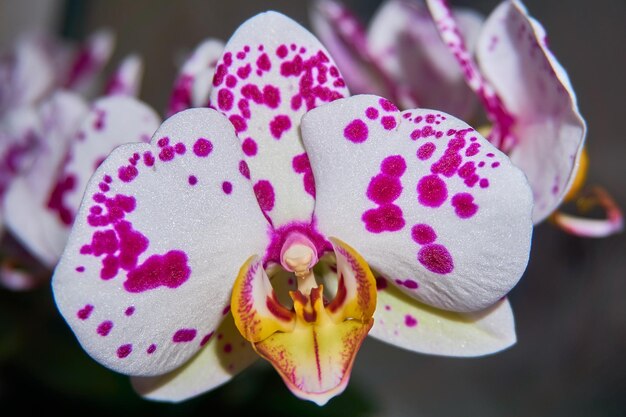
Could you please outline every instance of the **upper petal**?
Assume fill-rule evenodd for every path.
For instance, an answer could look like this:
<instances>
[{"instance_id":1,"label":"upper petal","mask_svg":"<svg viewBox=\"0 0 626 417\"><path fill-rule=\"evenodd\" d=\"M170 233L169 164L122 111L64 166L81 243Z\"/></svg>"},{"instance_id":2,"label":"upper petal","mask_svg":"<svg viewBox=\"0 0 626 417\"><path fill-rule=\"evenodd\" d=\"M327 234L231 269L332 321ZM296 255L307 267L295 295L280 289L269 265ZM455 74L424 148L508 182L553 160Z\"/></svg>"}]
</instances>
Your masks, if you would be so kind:
<instances>
[{"instance_id":1,"label":"upper petal","mask_svg":"<svg viewBox=\"0 0 626 417\"><path fill-rule=\"evenodd\" d=\"M88 114L81 112L72 126L62 132L62 143L52 142L53 137L49 135L46 147L40 150L38 159L32 169L14 181L6 197L6 215L7 223L16 237L37 257L47 266L55 266L63 250L87 183L95 170L114 148L125 143L140 142L147 142L159 125L159 118L153 110L143 103L131 97L118 96L105 98L96 101ZM55 123L62 123L63 119L55 114Z\"/></svg>"},{"instance_id":2,"label":"upper petal","mask_svg":"<svg viewBox=\"0 0 626 417\"><path fill-rule=\"evenodd\" d=\"M114 33L106 29L102 29L91 34L80 48L73 56L73 60L69 65L64 84L65 87L77 90L89 89L93 81L107 63L112 54L115 43L115 38Z\"/></svg>"},{"instance_id":3,"label":"upper petal","mask_svg":"<svg viewBox=\"0 0 626 417\"><path fill-rule=\"evenodd\" d=\"M374 325L368 334L375 338L402 348L421 353L450 356L467 357L481 356L499 351L511 346L516 340L514 319L509 301L504 299L482 311L467 313L452 312L433 308L409 297L394 287L386 284L383 278L378 278L382 284L378 294L379 303L374 318Z\"/></svg>"},{"instance_id":4,"label":"upper petal","mask_svg":"<svg viewBox=\"0 0 626 417\"><path fill-rule=\"evenodd\" d=\"M143 63L141 59L138 55L131 54L125 58L118 67L114 74L110 77L105 88L105 95L120 95L137 96L139 93L143 72Z\"/></svg>"},{"instance_id":5,"label":"upper petal","mask_svg":"<svg viewBox=\"0 0 626 417\"><path fill-rule=\"evenodd\" d=\"M471 116L477 103L474 94L467 85L453 55L441 39L429 11L422 2L409 2L405 0L390 0L383 3L372 19L368 32L368 48L383 68L393 77L396 82L404 87L421 107L436 108L464 119ZM454 13L459 22L459 28L467 40L468 50L473 51L483 18L475 12L465 9L455 9Z\"/></svg>"},{"instance_id":6,"label":"upper petal","mask_svg":"<svg viewBox=\"0 0 626 417\"><path fill-rule=\"evenodd\" d=\"M309 14L313 30L331 53L342 73L346 82L353 94L366 93L393 96L395 87L387 76L379 67L379 63L372 58L369 51L365 31L357 17L343 5L331 0L319 0L314 2Z\"/></svg>"},{"instance_id":7,"label":"upper petal","mask_svg":"<svg viewBox=\"0 0 626 417\"><path fill-rule=\"evenodd\" d=\"M520 2L502 2L487 19L480 37L477 55L482 72L496 90L506 106L516 117L514 131L516 142L510 153L511 160L524 171L531 185L535 201L533 219L535 223L541 221L557 207L567 192L574 177L586 134L586 125L578 110L574 92L566 72L549 50L544 29L538 22L529 16L525 8Z\"/></svg>"},{"instance_id":8,"label":"upper petal","mask_svg":"<svg viewBox=\"0 0 626 417\"><path fill-rule=\"evenodd\" d=\"M250 169L250 175L262 209L275 227L297 220L310 222L314 199L314 188L307 178L308 164L301 141L299 128L302 115L307 111L319 105L347 95L345 84L326 50L312 34L292 20L276 12L261 13L241 25L226 45L225 52L217 66L211 97L211 104L226 115L234 125Z\"/></svg>"},{"instance_id":9,"label":"upper petal","mask_svg":"<svg viewBox=\"0 0 626 417\"><path fill-rule=\"evenodd\" d=\"M251 254L261 253L267 244L266 222L258 208L251 185L239 172L240 150L232 127L226 119L211 109L191 109L177 114L164 122L154 135L151 144L129 144L118 147L100 166L89 183L66 248L53 277L53 290L58 307L88 353L103 364L119 372L137 375L157 375L172 370L186 361L199 350L205 337L215 330L225 313L233 282L240 266Z\"/></svg>"},{"instance_id":10,"label":"upper petal","mask_svg":"<svg viewBox=\"0 0 626 417\"><path fill-rule=\"evenodd\" d=\"M444 113L424 109L398 112L390 102L375 96L356 96L323 106L308 113L302 120L303 139L310 158L318 190L315 213L321 233L340 237L354 247L375 270L397 281L409 295L431 306L457 311L477 311L492 305L510 290L520 278L527 264L532 228L530 219L532 200L525 177L509 160L466 124Z\"/></svg>"}]
</instances>

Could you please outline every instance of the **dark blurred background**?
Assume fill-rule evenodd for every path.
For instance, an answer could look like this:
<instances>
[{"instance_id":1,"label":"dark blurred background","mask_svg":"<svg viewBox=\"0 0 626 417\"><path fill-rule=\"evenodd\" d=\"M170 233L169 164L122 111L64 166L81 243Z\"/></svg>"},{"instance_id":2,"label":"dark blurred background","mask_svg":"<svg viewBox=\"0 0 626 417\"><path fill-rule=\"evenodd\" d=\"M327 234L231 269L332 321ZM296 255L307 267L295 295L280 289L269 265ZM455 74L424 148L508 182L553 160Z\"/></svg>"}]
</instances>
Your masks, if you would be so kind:
<instances>
[{"instance_id":1,"label":"dark blurred background","mask_svg":"<svg viewBox=\"0 0 626 417\"><path fill-rule=\"evenodd\" d=\"M106 370L85 355L55 309L48 286L27 294L0 290L0 411L4 416L22 414L38 409L96 415L123 413L182 416L259 414L273 416L582 416L626 416L626 238L624 234L600 240L572 237L545 223L536 228L528 271L510 295L516 318L518 343L507 351L479 359L456 359L413 354L368 338L358 355L348 391L322 409L293 398L269 366L257 365L218 390L180 405L152 403L137 398L126 378ZM162 113L181 57L207 36L227 39L239 24L256 13L270 9L281 11L309 28L306 1L112 0L0 0L0 47L5 48L25 29L42 28L76 41L102 26L111 28L118 38L109 69L129 52L140 52L146 65L141 97ZM587 147L591 160L588 184L600 184L609 190L621 207L626 207L626 138L620 123L626 121L624 100L626 96L626 1L620 0L525 1L530 13L543 24L549 35L551 49L568 72L589 127ZM346 1L366 22L380 1ZM478 9L486 15L499 3L495 0L451 2Z\"/></svg>"}]
</instances>

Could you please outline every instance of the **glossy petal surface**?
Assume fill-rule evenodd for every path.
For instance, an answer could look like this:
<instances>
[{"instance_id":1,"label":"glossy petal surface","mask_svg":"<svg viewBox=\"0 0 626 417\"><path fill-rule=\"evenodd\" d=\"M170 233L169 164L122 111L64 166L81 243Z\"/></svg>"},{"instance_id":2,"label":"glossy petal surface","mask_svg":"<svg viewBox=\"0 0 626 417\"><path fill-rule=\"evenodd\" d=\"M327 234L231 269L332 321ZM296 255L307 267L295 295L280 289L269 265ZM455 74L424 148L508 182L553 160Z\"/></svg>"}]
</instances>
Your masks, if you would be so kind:
<instances>
[{"instance_id":1,"label":"glossy petal surface","mask_svg":"<svg viewBox=\"0 0 626 417\"><path fill-rule=\"evenodd\" d=\"M192 109L177 114L166 121L154 135L151 144L131 144L118 147L100 166L89 183L65 251L53 277L53 290L58 307L88 353L103 364L119 372L146 376L163 374L181 365L198 352L205 336L215 331L223 316L238 269L251 254L260 253L267 244L266 232L267 224L256 204L251 184L239 173L240 149L231 124L215 111L208 109Z\"/></svg>"},{"instance_id":2,"label":"glossy petal surface","mask_svg":"<svg viewBox=\"0 0 626 417\"><path fill-rule=\"evenodd\" d=\"M396 346L412 351L428 354L465 357L481 356L503 350L516 342L514 319L509 301L505 299L482 311L471 313L459 313L440 310L421 303L409 297L385 281L378 286L382 289L377 293L379 301L374 324L369 334L373 337Z\"/></svg>"},{"instance_id":3,"label":"glossy petal surface","mask_svg":"<svg viewBox=\"0 0 626 417\"><path fill-rule=\"evenodd\" d=\"M362 254L371 267L393 280L400 280L402 290L420 301L435 307L456 311L477 311L494 304L516 284L526 267L532 229L531 219L532 199L528 185L521 171L466 124L444 113L423 109L400 112L387 100L374 96L357 96L329 104L309 112L302 120L303 139L310 159L318 190L315 212L321 233L340 236Z\"/></svg>"},{"instance_id":4,"label":"glossy petal surface","mask_svg":"<svg viewBox=\"0 0 626 417\"><path fill-rule=\"evenodd\" d=\"M294 221L310 221L314 202L314 188L307 186L304 175L307 162L299 131L300 119L305 112L317 106L344 96L348 94L344 82L325 49L314 36L292 20L279 13L267 12L256 16L241 25L227 44L224 54L217 66L211 97L211 104L226 115L235 127L250 170L250 176L262 210L275 227Z\"/></svg>"},{"instance_id":5,"label":"glossy petal surface","mask_svg":"<svg viewBox=\"0 0 626 417\"><path fill-rule=\"evenodd\" d=\"M586 132L586 125L578 110L575 94L565 71L546 46L546 33L539 23L530 17L522 4L518 2L503 2L489 17L481 34L477 55L482 72L500 96L508 109L515 115L516 122L512 129L516 142L510 153L511 160L525 172L532 187L535 201L533 220L538 223L551 213L560 203L574 178L579 157L582 150Z\"/></svg>"},{"instance_id":6,"label":"glossy petal surface","mask_svg":"<svg viewBox=\"0 0 626 417\"><path fill-rule=\"evenodd\" d=\"M441 110L466 120L471 116L477 103L474 94L467 85L453 55L442 41L430 14L422 1L413 2L398 0L385 1L372 19L368 32L368 48L383 68L391 75L396 82L409 92L420 107L433 108ZM476 13L466 9L455 9L454 13L459 23L459 28L466 38L468 50L473 51L483 19Z\"/></svg>"},{"instance_id":7,"label":"glossy petal surface","mask_svg":"<svg viewBox=\"0 0 626 417\"><path fill-rule=\"evenodd\" d=\"M139 394L148 399L161 401L178 402L189 399L219 386L227 382L235 375L257 360L258 356L251 346L249 342L242 338L234 324L232 316L230 313L225 316L223 321L215 332L206 336L202 341L204 346L199 353L183 366L167 374L155 377L131 377L132 386Z\"/></svg>"},{"instance_id":8,"label":"glossy petal surface","mask_svg":"<svg viewBox=\"0 0 626 417\"><path fill-rule=\"evenodd\" d=\"M50 194L56 182L56 176L62 165L71 141L88 112L87 104L76 94L65 92L58 92L41 106L39 113L42 130L39 134L46 138L39 145L31 167L13 180L5 197L5 221L15 237L28 247L32 254L48 266L53 266L63 248L65 239L57 240L56 221L46 209Z\"/></svg>"}]
</instances>

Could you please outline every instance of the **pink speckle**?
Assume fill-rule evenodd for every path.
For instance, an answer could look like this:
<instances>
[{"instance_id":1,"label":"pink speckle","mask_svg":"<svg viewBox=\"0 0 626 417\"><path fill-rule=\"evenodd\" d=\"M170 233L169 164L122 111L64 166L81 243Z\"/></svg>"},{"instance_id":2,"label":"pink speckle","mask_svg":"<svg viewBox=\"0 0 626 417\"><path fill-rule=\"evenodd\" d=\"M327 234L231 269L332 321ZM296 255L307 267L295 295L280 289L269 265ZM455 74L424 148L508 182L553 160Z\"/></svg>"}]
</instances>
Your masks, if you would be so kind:
<instances>
[{"instance_id":1,"label":"pink speckle","mask_svg":"<svg viewBox=\"0 0 626 417\"><path fill-rule=\"evenodd\" d=\"M127 316L131 316L133 315L135 311L135 307L133 306L129 306L125 311L125 315Z\"/></svg>"},{"instance_id":2,"label":"pink speckle","mask_svg":"<svg viewBox=\"0 0 626 417\"><path fill-rule=\"evenodd\" d=\"M344 137L349 140L355 143L361 143L367 140L369 134L367 125L363 121L359 119L354 119L345 127L344 132Z\"/></svg>"},{"instance_id":3,"label":"pink speckle","mask_svg":"<svg viewBox=\"0 0 626 417\"><path fill-rule=\"evenodd\" d=\"M362 220L365 224L367 230L373 233L380 233L384 231L396 231L402 229L405 224L402 211L399 207L393 204L386 204L377 208L371 209L363 213Z\"/></svg>"},{"instance_id":4,"label":"pink speckle","mask_svg":"<svg viewBox=\"0 0 626 417\"><path fill-rule=\"evenodd\" d=\"M367 189L367 197L372 201L378 204L384 204L391 203L399 197L402 191L402 186L398 178L384 174L380 174L375 176L371 179Z\"/></svg>"},{"instance_id":5,"label":"pink speckle","mask_svg":"<svg viewBox=\"0 0 626 417\"><path fill-rule=\"evenodd\" d=\"M174 158L175 154L174 148L170 146L167 146L162 148L158 156L161 161L170 161Z\"/></svg>"},{"instance_id":6,"label":"pink speckle","mask_svg":"<svg viewBox=\"0 0 626 417\"><path fill-rule=\"evenodd\" d=\"M94 306L90 304L86 304L82 309L78 310L77 315L77 317L81 320L87 320L90 316L94 309Z\"/></svg>"},{"instance_id":7,"label":"pink speckle","mask_svg":"<svg viewBox=\"0 0 626 417\"><path fill-rule=\"evenodd\" d=\"M160 147L164 147L168 145L170 141L169 137L161 137L157 142L158 146Z\"/></svg>"},{"instance_id":8,"label":"pink speckle","mask_svg":"<svg viewBox=\"0 0 626 417\"><path fill-rule=\"evenodd\" d=\"M238 77L241 79L247 79L251 71L251 65L249 64L245 65L245 66L238 68L237 73Z\"/></svg>"},{"instance_id":9,"label":"pink speckle","mask_svg":"<svg viewBox=\"0 0 626 417\"><path fill-rule=\"evenodd\" d=\"M292 161L292 166L295 172L303 174L303 182L304 188L307 193L313 197L315 197L315 183L312 171L308 157L307 153L303 153L294 157Z\"/></svg>"},{"instance_id":10,"label":"pink speckle","mask_svg":"<svg viewBox=\"0 0 626 417\"><path fill-rule=\"evenodd\" d=\"M97 328L97 333L101 336L106 336L109 334L113 327L113 322L111 321L105 321L101 323L100 323Z\"/></svg>"},{"instance_id":11,"label":"pink speckle","mask_svg":"<svg viewBox=\"0 0 626 417\"><path fill-rule=\"evenodd\" d=\"M180 329L176 331L176 332L173 336L172 340L176 343L183 343L193 341L196 336L197 333L196 329Z\"/></svg>"},{"instance_id":12,"label":"pink speckle","mask_svg":"<svg viewBox=\"0 0 626 417\"><path fill-rule=\"evenodd\" d=\"M47 207L52 210L57 211L59 218L63 224L70 226L73 223L74 217L73 209L65 203L65 195L73 190L76 185L76 180L75 176L70 174L71 175L64 175L56 184L48 200ZM107 188L106 184L104 184Z\"/></svg>"},{"instance_id":13,"label":"pink speckle","mask_svg":"<svg viewBox=\"0 0 626 417\"><path fill-rule=\"evenodd\" d=\"M248 128L247 123L243 117L239 115L235 114L234 114L229 117L229 120L235 129L236 133L239 133L244 131Z\"/></svg>"},{"instance_id":14,"label":"pink speckle","mask_svg":"<svg viewBox=\"0 0 626 417\"><path fill-rule=\"evenodd\" d=\"M422 205L435 208L441 206L447 198L448 194L447 188L445 182L436 175L429 175L420 179L417 186L418 200Z\"/></svg>"},{"instance_id":15,"label":"pink speckle","mask_svg":"<svg viewBox=\"0 0 626 417\"><path fill-rule=\"evenodd\" d=\"M272 210L274 206L275 202L275 195L274 190L272 185L269 181L265 180L260 180L253 186L254 192L260 207L265 213Z\"/></svg>"},{"instance_id":16,"label":"pink speckle","mask_svg":"<svg viewBox=\"0 0 626 417\"><path fill-rule=\"evenodd\" d=\"M163 255L153 255L146 259L144 263L136 268L128 272L127 279L124 283L124 287L128 292L135 293L142 292L164 286L170 288L177 288L187 281L191 274L191 270L187 263L187 256L184 252L176 250L172 250Z\"/></svg>"},{"instance_id":17,"label":"pink speckle","mask_svg":"<svg viewBox=\"0 0 626 417\"><path fill-rule=\"evenodd\" d=\"M212 330L211 332L205 335L202 339L200 343L200 346L204 346L205 344L209 342L212 337L214 333Z\"/></svg>"},{"instance_id":18,"label":"pink speckle","mask_svg":"<svg viewBox=\"0 0 626 417\"><path fill-rule=\"evenodd\" d=\"M248 164L243 160L242 159L239 163L239 171L241 174L243 176L248 179L250 179L250 172Z\"/></svg>"},{"instance_id":19,"label":"pink speckle","mask_svg":"<svg viewBox=\"0 0 626 417\"><path fill-rule=\"evenodd\" d=\"M475 215L478 210L478 206L474 202L474 198L471 194L467 193L458 193L452 197L451 202L455 209L457 216L463 219L469 218Z\"/></svg>"},{"instance_id":20,"label":"pink speckle","mask_svg":"<svg viewBox=\"0 0 626 417\"><path fill-rule=\"evenodd\" d=\"M213 148L213 147L212 143L208 140L204 138L199 138L194 144L193 149L194 153L199 157L207 157L211 152Z\"/></svg>"},{"instance_id":21,"label":"pink speckle","mask_svg":"<svg viewBox=\"0 0 626 417\"><path fill-rule=\"evenodd\" d=\"M196 185L198 181L197 177L194 175L190 175L188 178L188 183L192 186Z\"/></svg>"},{"instance_id":22,"label":"pink speckle","mask_svg":"<svg viewBox=\"0 0 626 417\"><path fill-rule=\"evenodd\" d=\"M491 165L492 168L497 168L500 164L500 162L493 162Z\"/></svg>"},{"instance_id":23,"label":"pink speckle","mask_svg":"<svg viewBox=\"0 0 626 417\"><path fill-rule=\"evenodd\" d=\"M259 57L256 62L257 67L261 70L266 72L270 70L271 68L271 63L269 58L267 54L263 52Z\"/></svg>"},{"instance_id":24,"label":"pink speckle","mask_svg":"<svg viewBox=\"0 0 626 417\"><path fill-rule=\"evenodd\" d=\"M381 106L383 110L388 111L398 111L398 108L390 101L386 99L382 98L378 101Z\"/></svg>"},{"instance_id":25,"label":"pink speckle","mask_svg":"<svg viewBox=\"0 0 626 417\"><path fill-rule=\"evenodd\" d=\"M399 177L403 175L406 170L406 163L404 159L401 155L393 155L385 158L381 163L381 172L388 175L395 177Z\"/></svg>"},{"instance_id":26,"label":"pink speckle","mask_svg":"<svg viewBox=\"0 0 626 417\"><path fill-rule=\"evenodd\" d=\"M419 286L417 282L411 279L401 280L398 279L394 282L396 282L396 284L403 286L409 289L415 289L419 288Z\"/></svg>"},{"instance_id":27,"label":"pink speckle","mask_svg":"<svg viewBox=\"0 0 626 417\"><path fill-rule=\"evenodd\" d=\"M405 318L404 322L407 327L414 327L418 324L417 319L412 316L407 314L406 316L405 314Z\"/></svg>"},{"instance_id":28,"label":"pink speckle","mask_svg":"<svg viewBox=\"0 0 626 417\"><path fill-rule=\"evenodd\" d=\"M280 139L284 132L288 131L291 127L291 120L288 116L284 115L278 115L269 123L269 128L272 135L275 139Z\"/></svg>"},{"instance_id":29,"label":"pink speckle","mask_svg":"<svg viewBox=\"0 0 626 417\"><path fill-rule=\"evenodd\" d=\"M366 116L367 117L372 120L373 120L377 119L379 115L379 111L376 108L372 107L368 107L365 112Z\"/></svg>"},{"instance_id":30,"label":"pink speckle","mask_svg":"<svg viewBox=\"0 0 626 417\"><path fill-rule=\"evenodd\" d=\"M228 111L232 109L234 101L234 95L229 89L223 88L218 91L218 106L221 110Z\"/></svg>"},{"instance_id":31,"label":"pink speckle","mask_svg":"<svg viewBox=\"0 0 626 417\"><path fill-rule=\"evenodd\" d=\"M482 188L488 188L489 186L489 180L486 178L481 178L479 182L479 186Z\"/></svg>"},{"instance_id":32,"label":"pink speckle","mask_svg":"<svg viewBox=\"0 0 626 417\"><path fill-rule=\"evenodd\" d=\"M226 343L223 348L223 351L226 353L230 353L232 350L233 349L231 344L230 343Z\"/></svg>"},{"instance_id":33,"label":"pink speckle","mask_svg":"<svg viewBox=\"0 0 626 417\"><path fill-rule=\"evenodd\" d=\"M184 155L186 151L186 148L184 144L180 142L174 146L175 153L180 155Z\"/></svg>"},{"instance_id":34,"label":"pink speckle","mask_svg":"<svg viewBox=\"0 0 626 417\"><path fill-rule=\"evenodd\" d=\"M473 156L477 154L478 154L480 148L480 144L476 143L472 143L467 149L465 153L466 156Z\"/></svg>"},{"instance_id":35,"label":"pink speckle","mask_svg":"<svg viewBox=\"0 0 626 417\"><path fill-rule=\"evenodd\" d=\"M250 156L254 156L256 155L258 150L257 145L257 143L251 138L247 138L243 141L242 145L242 149L245 155Z\"/></svg>"},{"instance_id":36,"label":"pink speckle","mask_svg":"<svg viewBox=\"0 0 626 417\"><path fill-rule=\"evenodd\" d=\"M85 271L85 267L83 266L79 266L75 268L76 272L77 272L81 273Z\"/></svg>"},{"instance_id":37,"label":"pink speckle","mask_svg":"<svg viewBox=\"0 0 626 417\"><path fill-rule=\"evenodd\" d=\"M155 344L151 344L147 349L147 351L146 349L147 354L153 354L156 350L156 346Z\"/></svg>"},{"instance_id":38,"label":"pink speckle","mask_svg":"<svg viewBox=\"0 0 626 417\"><path fill-rule=\"evenodd\" d=\"M430 142L424 144L418 149L417 154L418 159L422 160L426 160L430 158L436 149L436 147L434 143Z\"/></svg>"},{"instance_id":39,"label":"pink speckle","mask_svg":"<svg viewBox=\"0 0 626 417\"><path fill-rule=\"evenodd\" d=\"M124 344L126 345L121 345L117 350L117 354L118 358L122 359L125 358L131 354L132 350L132 344Z\"/></svg>"},{"instance_id":40,"label":"pink speckle","mask_svg":"<svg viewBox=\"0 0 626 417\"><path fill-rule=\"evenodd\" d=\"M148 151L143 154L143 160L145 165L149 167L153 166L155 162L155 159L151 152Z\"/></svg>"},{"instance_id":41,"label":"pink speckle","mask_svg":"<svg viewBox=\"0 0 626 417\"><path fill-rule=\"evenodd\" d=\"M432 243L436 240L437 236L434 230L431 226L424 224L416 224L411 230L412 237L415 242L421 245L424 245Z\"/></svg>"},{"instance_id":42,"label":"pink speckle","mask_svg":"<svg viewBox=\"0 0 626 417\"><path fill-rule=\"evenodd\" d=\"M224 181L222 184L222 189L225 194L231 194L233 188L232 183L228 181Z\"/></svg>"},{"instance_id":43,"label":"pink speckle","mask_svg":"<svg viewBox=\"0 0 626 417\"><path fill-rule=\"evenodd\" d=\"M281 100L280 97L280 90L272 85L266 85L263 89L263 101L269 108L276 109L279 105Z\"/></svg>"},{"instance_id":44,"label":"pink speckle","mask_svg":"<svg viewBox=\"0 0 626 417\"><path fill-rule=\"evenodd\" d=\"M276 51L277 56L282 59L286 57L288 53L288 51L287 46L283 44L278 47Z\"/></svg>"},{"instance_id":45,"label":"pink speckle","mask_svg":"<svg viewBox=\"0 0 626 417\"><path fill-rule=\"evenodd\" d=\"M138 175L138 171L136 167L132 165L128 165L130 166L120 167L118 170L118 176L120 180L127 183L132 181Z\"/></svg>"},{"instance_id":46,"label":"pink speckle","mask_svg":"<svg viewBox=\"0 0 626 417\"><path fill-rule=\"evenodd\" d=\"M439 244L432 244L422 247L418 253L418 261L430 271L439 274L447 274L453 271L453 262L452 257L448 251L447 248Z\"/></svg>"},{"instance_id":47,"label":"pink speckle","mask_svg":"<svg viewBox=\"0 0 626 417\"><path fill-rule=\"evenodd\" d=\"M395 128L397 124L395 117L391 116L385 116L381 118L381 123L384 129L387 130L391 130Z\"/></svg>"}]
</instances>

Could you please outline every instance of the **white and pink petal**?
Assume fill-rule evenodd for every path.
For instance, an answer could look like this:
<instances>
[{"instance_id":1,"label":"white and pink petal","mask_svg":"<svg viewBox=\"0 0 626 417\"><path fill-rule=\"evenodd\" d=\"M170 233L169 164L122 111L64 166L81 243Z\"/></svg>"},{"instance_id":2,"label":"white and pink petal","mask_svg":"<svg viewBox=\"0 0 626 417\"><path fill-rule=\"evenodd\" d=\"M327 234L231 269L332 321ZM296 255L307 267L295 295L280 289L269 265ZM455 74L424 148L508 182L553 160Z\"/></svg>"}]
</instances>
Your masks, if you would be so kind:
<instances>
[{"instance_id":1,"label":"white and pink petal","mask_svg":"<svg viewBox=\"0 0 626 417\"><path fill-rule=\"evenodd\" d=\"M583 147L586 133L586 124L578 109L575 94L567 74L548 48L545 30L536 20L529 16L525 8L519 1L504 2L494 10L485 23L477 50L477 58L482 72L507 107L515 117L515 124L511 127L515 141L509 153L512 161L524 171L531 185L535 201L533 220L537 223L546 218L559 205L572 183Z\"/></svg>"},{"instance_id":2,"label":"white and pink petal","mask_svg":"<svg viewBox=\"0 0 626 417\"><path fill-rule=\"evenodd\" d=\"M134 97L138 96L143 74L143 62L139 56L133 54L128 56L123 60L114 73L109 79L105 88L105 95L125 95Z\"/></svg>"},{"instance_id":3,"label":"white and pink petal","mask_svg":"<svg viewBox=\"0 0 626 417\"><path fill-rule=\"evenodd\" d=\"M177 114L166 120L155 134L150 144L129 144L118 147L100 166L89 183L66 248L53 277L54 296L58 307L88 353L107 367L126 374L146 376L160 375L177 368L198 352L229 310L230 293L239 268L252 254L261 253L267 244L267 223L258 207L251 184L239 171L241 151L232 126L222 115L212 109L191 109Z\"/></svg>"},{"instance_id":4,"label":"white and pink petal","mask_svg":"<svg viewBox=\"0 0 626 417\"><path fill-rule=\"evenodd\" d=\"M213 106L227 116L237 131L249 170L243 170L249 173L262 210L276 228L293 221L310 221L314 202L314 190L306 179L308 163L299 133L300 119L305 112L320 105L348 95L345 83L326 50L313 35L297 23L283 15L275 12L268 12L257 15L241 25L226 45L225 52L217 66L210 99Z\"/></svg>"},{"instance_id":5,"label":"white and pink petal","mask_svg":"<svg viewBox=\"0 0 626 417\"><path fill-rule=\"evenodd\" d=\"M322 234L337 236L355 248L374 269L398 283L403 291L419 301L438 308L463 312L485 309L503 297L519 280L527 265L532 229L531 215L532 197L524 175L502 154L465 123L445 113L423 109L400 112L388 100L374 96L356 96L332 103L309 112L302 120L302 134L316 181L317 193L315 216Z\"/></svg>"}]
</instances>

